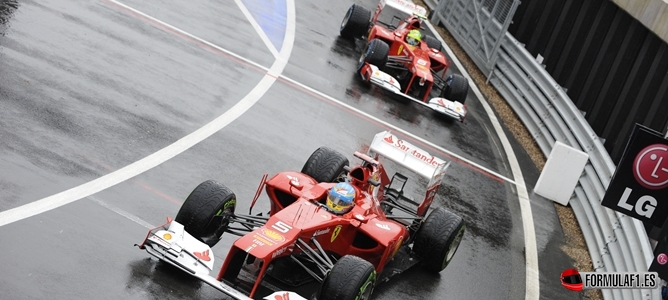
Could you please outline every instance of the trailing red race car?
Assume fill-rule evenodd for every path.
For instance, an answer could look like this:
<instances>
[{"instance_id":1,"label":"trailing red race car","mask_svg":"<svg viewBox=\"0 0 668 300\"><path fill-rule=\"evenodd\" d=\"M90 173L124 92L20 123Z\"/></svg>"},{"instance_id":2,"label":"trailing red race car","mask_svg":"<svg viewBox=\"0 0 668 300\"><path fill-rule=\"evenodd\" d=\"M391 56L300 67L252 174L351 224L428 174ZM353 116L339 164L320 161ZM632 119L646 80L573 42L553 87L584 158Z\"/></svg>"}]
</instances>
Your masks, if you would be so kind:
<instances>
[{"instance_id":1,"label":"trailing red race car","mask_svg":"<svg viewBox=\"0 0 668 300\"><path fill-rule=\"evenodd\" d=\"M414 4L407 0L381 0L373 16L369 10L356 4L352 5L344 17L340 29L340 34L343 38L352 39L363 38L367 44L359 60L357 71L364 81L375 84L393 93L425 105L440 113L463 122L467 114L465 103L468 91L468 81L462 75L454 74L444 78L450 63L442 52L442 45L439 40L424 33L422 24L427 12L425 8ZM438 92L436 97L430 98L433 90ZM397 15L404 15L403 19Z\"/></svg>"},{"instance_id":2,"label":"trailing red race car","mask_svg":"<svg viewBox=\"0 0 668 300\"><path fill-rule=\"evenodd\" d=\"M449 162L444 161L387 132L381 132L374 137L367 154L355 152L354 156L363 162L350 169L347 157L327 147L318 148L308 159L300 172L281 172L268 179L264 176L254 198L248 215L235 214L236 196L230 189L214 181L206 181L195 188L185 201L174 219L161 227L150 230L140 249L197 277L219 290L237 299L264 297L268 299L305 299L294 291L305 285L311 285L311 299L330 300L369 299L375 285L420 263L430 272L440 272L450 263L462 239L465 229L462 218L442 208L437 208L428 213ZM380 159L387 159L428 180L425 196L419 204L403 193L408 178L399 172L390 177ZM241 236L232 245L216 277L209 275L214 265L213 247L225 232ZM252 209L263 187L270 201L270 216L252 215Z\"/></svg>"}]
</instances>

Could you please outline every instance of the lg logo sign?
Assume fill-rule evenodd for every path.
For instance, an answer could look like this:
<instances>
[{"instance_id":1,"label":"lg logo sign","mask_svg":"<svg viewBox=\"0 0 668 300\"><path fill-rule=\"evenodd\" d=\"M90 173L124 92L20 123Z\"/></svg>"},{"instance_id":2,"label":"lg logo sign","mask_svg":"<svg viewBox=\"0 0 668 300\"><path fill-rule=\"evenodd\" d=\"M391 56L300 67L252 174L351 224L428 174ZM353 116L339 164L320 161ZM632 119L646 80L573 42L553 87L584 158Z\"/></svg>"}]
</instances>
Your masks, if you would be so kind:
<instances>
[{"instance_id":1,"label":"lg logo sign","mask_svg":"<svg viewBox=\"0 0 668 300\"><path fill-rule=\"evenodd\" d=\"M668 186L668 146L661 144L654 144L644 148L636 157L633 164L633 174L638 183L644 187L651 190L659 190Z\"/></svg>"},{"instance_id":2,"label":"lg logo sign","mask_svg":"<svg viewBox=\"0 0 668 300\"><path fill-rule=\"evenodd\" d=\"M603 205L643 221L651 223L656 226L661 227L665 220L668 213L668 203L664 203L668 196L668 140L663 139L661 135L650 129L636 125L626 149L602 202Z\"/></svg>"},{"instance_id":3,"label":"lg logo sign","mask_svg":"<svg viewBox=\"0 0 668 300\"><path fill-rule=\"evenodd\" d=\"M635 158L633 164L633 174L637 182L645 188L652 190L659 190L665 188L668 184L668 146L661 144L654 144L644 148ZM658 203L656 199L649 195L643 195L636 201L635 208L635 212L640 215L651 218ZM629 211L633 210L634 206L628 203L629 197L633 190L627 186L618 203L618 206Z\"/></svg>"}]
</instances>

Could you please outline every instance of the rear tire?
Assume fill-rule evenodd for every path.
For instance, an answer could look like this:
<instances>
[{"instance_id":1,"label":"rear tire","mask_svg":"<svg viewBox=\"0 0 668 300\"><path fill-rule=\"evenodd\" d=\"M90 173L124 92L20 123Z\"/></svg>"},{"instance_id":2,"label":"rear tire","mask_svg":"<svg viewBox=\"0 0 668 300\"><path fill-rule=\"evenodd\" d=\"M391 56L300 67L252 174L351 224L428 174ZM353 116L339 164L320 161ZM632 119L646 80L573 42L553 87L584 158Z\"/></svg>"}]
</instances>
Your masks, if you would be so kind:
<instances>
[{"instance_id":1,"label":"rear tire","mask_svg":"<svg viewBox=\"0 0 668 300\"><path fill-rule=\"evenodd\" d=\"M358 62L358 66L357 71L360 72L365 62L376 66L380 69L383 69L388 60L389 50L389 45L382 40L378 39L372 39L367 45L363 53Z\"/></svg>"},{"instance_id":2,"label":"rear tire","mask_svg":"<svg viewBox=\"0 0 668 300\"><path fill-rule=\"evenodd\" d=\"M364 300L369 299L376 282L376 274L374 266L369 262L356 256L346 255L339 259L336 263L323 282L318 294L317 300Z\"/></svg>"},{"instance_id":3,"label":"rear tire","mask_svg":"<svg viewBox=\"0 0 668 300\"><path fill-rule=\"evenodd\" d=\"M442 51L442 45L440 41L434 37L428 35L424 35L424 40L427 44L429 48L435 49L439 51Z\"/></svg>"},{"instance_id":4,"label":"rear tire","mask_svg":"<svg viewBox=\"0 0 668 300\"><path fill-rule=\"evenodd\" d=\"M457 74L451 74L446 80L445 86L441 92L440 97L447 99L451 101L456 101L464 104L468 93L469 87L468 80L461 75Z\"/></svg>"},{"instance_id":5,"label":"rear tire","mask_svg":"<svg viewBox=\"0 0 668 300\"><path fill-rule=\"evenodd\" d=\"M349 9L346 14L341 24L340 31L340 35L345 38L349 39L353 39L356 37L362 37L367 33L370 23L371 16L371 12L365 8L354 3Z\"/></svg>"},{"instance_id":6,"label":"rear tire","mask_svg":"<svg viewBox=\"0 0 668 300\"><path fill-rule=\"evenodd\" d=\"M186 231L194 237L212 247L219 241L224 231L228 226L236 206L236 196L229 188L213 180L208 180L198 185L185 200L176 216L174 220L183 225Z\"/></svg>"},{"instance_id":7,"label":"rear tire","mask_svg":"<svg viewBox=\"0 0 668 300\"><path fill-rule=\"evenodd\" d=\"M346 175L345 167L349 165L348 159L340 153L328 147L320 147L312 153L312 155L308 158L301 171L303 173L313 178L318 182L338 182L341 177Z\"/></svg>"},{"instance_id":8,"label":"rear tire","mask_svg":"<svg viewBox=\"0 0 668 300\"><path fill-rule=\"evenodd\" d=\"M432 272L437 273L441 271L450 263L460 244L466 228L461 217L442 208L437 208L431 212L416 234L416 238L413 246L413 250L417 255L423 259L423 263L426 269Z\"/></svg>"}]
</instances>

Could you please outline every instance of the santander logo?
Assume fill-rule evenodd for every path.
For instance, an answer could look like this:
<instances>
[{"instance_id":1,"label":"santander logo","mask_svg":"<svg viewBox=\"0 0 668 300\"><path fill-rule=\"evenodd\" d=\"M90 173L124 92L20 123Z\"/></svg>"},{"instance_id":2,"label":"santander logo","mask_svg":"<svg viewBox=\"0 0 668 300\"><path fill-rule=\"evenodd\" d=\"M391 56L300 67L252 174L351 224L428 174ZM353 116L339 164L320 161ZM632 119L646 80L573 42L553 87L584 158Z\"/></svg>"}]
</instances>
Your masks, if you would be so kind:
<instances>
[{"instance_id":1,"label":"santander logo","mask_svg":"<svg viewBox=\"0 0 668 300\"><path fill-rule=\"evenodd\" d=\"M433 166L438 166L439 162L435 160L435 157L419 149L412 149L412 145L400 139L396 138L396 142L392 134L388 134L384 139L385 143L391 144L395 147L405 152L410 154L415 157Z\"/></svg>"}]
</instances>

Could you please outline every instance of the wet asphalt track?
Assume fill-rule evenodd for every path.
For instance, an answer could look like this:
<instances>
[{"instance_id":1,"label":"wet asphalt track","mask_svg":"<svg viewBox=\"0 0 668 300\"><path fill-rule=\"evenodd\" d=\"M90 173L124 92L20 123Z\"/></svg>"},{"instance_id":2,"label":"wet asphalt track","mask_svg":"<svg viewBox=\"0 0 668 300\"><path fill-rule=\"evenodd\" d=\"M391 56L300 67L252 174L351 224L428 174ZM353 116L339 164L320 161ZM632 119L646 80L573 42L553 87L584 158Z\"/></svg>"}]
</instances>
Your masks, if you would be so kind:
<instances>
[{"instance_id":1,"label":"wet asphalt track","mask_svg":"<svg viewBox=\"0 0 668 300\"><path fill-rule=\"evenodd\" d=\"M19 1L16 8L0 9L7 21L0 30L0 211L8 210L88 182L134 162L170 144L222 114L253 89L265 72L166 29L105 1ZM254 107L221 131L170 160L138 176L82 200L0 228L0 289L3 299L225 299L223 294L169 267L161 266L132 245L142 241L148 227L162 223L166 216L174 216L184 198L200 182L213 178L233 188L239 199L238 211L245 213L262 174L299 169L313 150L325 144L349 155L366 145L374 134L387 128L281 77ZM522 224L514 186L457 160L450 168L435 204L452 210L465 217L469 231L451 265L438 276L428 275L417 268L375 289L375 299L524 299L525 272ZM338 39L338 25L350 3L331 1L323 8L315 1L296 3L296 38L291 57L282 75L434 143L506 177L512 177L486 114L472 92L467 102L470 112L467 125L436 118L423 108L387 100L381 92L360 85L353 74L359 52L352 43ZM149 2L133 0L125 4L268 68L274 61L272 54L233 1L171 1ZM572 264L562 251L563 237L552 204L538 199L532 204L536 228L543 299L570 299L578 296L559 287L558 274ZM529 189L539 175L520 148L516 148ZM233 237L227 237L214 248L219 266ZM281 30L261 22L274 45L280 42ZM444 153L408 139L439 157L452 159ZM266 5L257 20L281 20L267 16ZM266 211L269 205L261 198L256 211ZM375 7L375 1L363 1L367 8ZM254 1L243 1L251 10ZM0 0L5 7L13 0Z\"/></svg>"}]
</instances>

